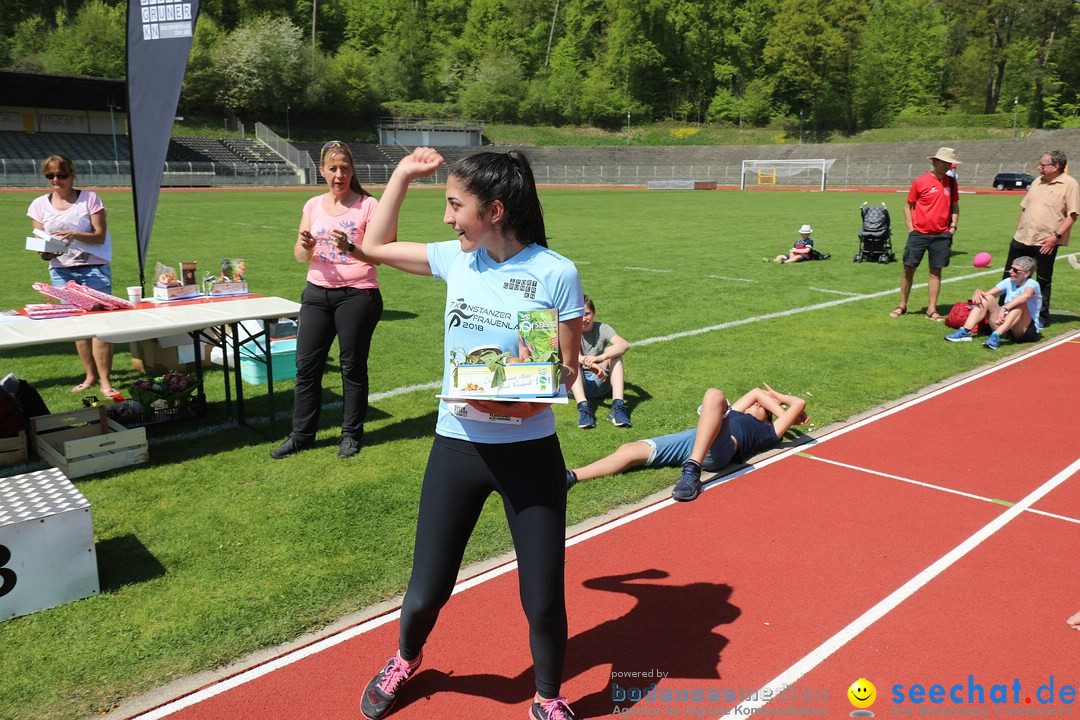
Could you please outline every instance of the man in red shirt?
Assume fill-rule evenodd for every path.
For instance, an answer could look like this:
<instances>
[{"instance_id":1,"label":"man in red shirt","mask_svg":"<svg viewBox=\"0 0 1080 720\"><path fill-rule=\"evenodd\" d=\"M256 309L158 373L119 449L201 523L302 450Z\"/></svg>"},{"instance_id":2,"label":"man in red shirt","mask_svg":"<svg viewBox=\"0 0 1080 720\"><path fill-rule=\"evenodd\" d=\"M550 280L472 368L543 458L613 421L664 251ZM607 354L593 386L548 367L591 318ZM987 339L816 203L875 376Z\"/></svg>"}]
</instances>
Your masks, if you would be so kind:
<instances>
[{"instance_id":1,"label":"man in red shirt","mask_svg":"<svg viewBox=\"0 0 1080 720\"><path fill-rule=\"evenodd\" d=\"M936 311L941 282L941 270L949 264L953 236L956 230L958 215L958 193L956 180L948 174L950 169L960 164L952 148L942 147L931 157L932 170L916 178L910 188L904 210L905 220L909 234L903 255L903 269L900 304L889 314L894 318L905 314L915 271L925 253L929 250L929 270L927 318L941 322L944 318Z\"/></svg>"}]
</instances>

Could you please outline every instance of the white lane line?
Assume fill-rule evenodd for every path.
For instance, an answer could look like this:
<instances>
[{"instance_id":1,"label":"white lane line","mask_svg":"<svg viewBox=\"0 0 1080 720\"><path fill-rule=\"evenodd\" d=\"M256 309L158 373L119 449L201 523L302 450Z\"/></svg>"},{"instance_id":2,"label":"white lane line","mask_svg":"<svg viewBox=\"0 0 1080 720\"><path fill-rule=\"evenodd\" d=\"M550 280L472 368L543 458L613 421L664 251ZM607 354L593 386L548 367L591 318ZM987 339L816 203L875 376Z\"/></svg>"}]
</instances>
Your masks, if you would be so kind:
<instances>
[{"instance_id":1,"label":"white lane line","mask_svg":"<svg viewBox=\"0 0 1080 720\"><path fill-rule=\"evenodd\" d=\"M155 708L147 713L132 715L129 720L158 720L180 710L239 686L345 641L400 618L400 607L391 611L329 636L297 650L285 653L264 664L254 667ZM736 472L705 484L702 491L709 491L756 470L803 452L806 448L845 434L847 429L843 428L818 439L813 443L793 447L769 457L757 464L748 466ZM567 547L578 544L675 504L674 500L669 498L608 522L568 539ZM862 427L881 418L887 417L900 409L910 408L954 388L961 387L975 377L983 377L1011 365L1034 352L994 366L976 375L949 385L926 395L914 398L891 409L860 421L855 425ZM518 568L514 560L457 583L452 594L456 594ZM1073 339L1074 334L1057 339L1037 352L1042 352ZM1016 510L1019 504L1008 511Z\"/></svg>"},{"instance_id":2,"label":"white lane line","mask_svg":"<svg viewBox=\"0 0 1080 720\"><path fill-rule=\"evenodd\" d=\"M643 346L697 335L761 321L832 307L850 302L886 296L900 292L898 288L867 294L854 296L833 301L810 305L701 328L684 331L668 335L649 338L634 342L635 346ZM209 426L205 426L197 430L154 438L151 444L193 439L214 434L223 429L235 426L235 421ZM418 390L441 387L441 381L436 381L397 388L370 395L369 402L375 401ZM942 280L944 283L960 281L997 272L992 270ZM269 415L250 419L250 423L269 423ZM323 405L327 410L339 406L340 403ZM913 290L925 287L925 283L913 285Z\"/></svg>"},{"instance_id":3,"label":"white lane line","mask_svg":"<svg viewBox=\"0 0 1080 720\"><path fill-rule=\"evenodd\" d=\"M901 476L891 474L864 467L816 456L803 452L801 456L815 461L849 469L859 472L873 475L964 497L984 502L1007 506L1014 505L1009 501L982 496ZM1080 519L1069 517L1030 508L1027 512L1065 521L1080 524Z\"/></svg>"},{"instance_id":4,"label":"white lane line","mask_svg":"<svg viewBox=\"0 0 1080 720\"><path fill-rule=\"evenodd\" d=\"M730 277L715 275L707 275L708 278L749 283L753 283L757 281L751 279Z\"/></svg>"},{"instance_id":5,"label":"white lane line","mask_svg":"<svg viewBox=\"0 0 1080 720\"><path fill-rule=\"evenodd\" d=\"M1077 459L1014 506L1010 508L951 550L798 661L753 694L754 698L775 697L819 665L834 653L890 612L908 598L1012 521L1036 502L1080 470L1080 459ZM766 699L745 700L722 717L737 720L754 712L768 703Z\"/></svg>"},{"instance_id":6,"label":"white lane line","mask_svg":"<svg viewBox=\"0 0 1080 720\"><path fill-rule=\"evenodd\" d=\"M631 270L647 272L660 273L669 273L673 272L672 270L651 268L632 266L624 266L624 270Z\"/></svg>"},{"instance_id":7,"label":"white lane line","mask_svg":"<svg viewBox=\"0 0 1080 720\"><path fill-rule=\"evenodd\" d=\"M829 289L814 287L809 287L810 290L815 291L835 294L854 297L860 295L859 293L847 292Z\"/></svg>"}]
</instances>

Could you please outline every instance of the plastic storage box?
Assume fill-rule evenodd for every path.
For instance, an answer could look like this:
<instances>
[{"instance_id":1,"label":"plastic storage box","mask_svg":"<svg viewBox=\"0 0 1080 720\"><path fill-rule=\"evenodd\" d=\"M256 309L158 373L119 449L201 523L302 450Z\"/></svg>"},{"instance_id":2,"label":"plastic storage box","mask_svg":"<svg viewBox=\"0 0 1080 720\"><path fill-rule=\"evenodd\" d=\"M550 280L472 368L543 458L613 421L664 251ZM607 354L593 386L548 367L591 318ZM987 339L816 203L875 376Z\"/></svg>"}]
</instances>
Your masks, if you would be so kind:
<instances>
[{"instance_id":1,"label":"plastic storage box","mask_svg":"<svg viewBox=\"0 0 1080 720\"><path fill-rule=\"evenodd\" d=\"M272 340L270 344L273 378L274 382L293 379L296 375L296 338ZM256 385L267 384L267 370L264 356L261 350L252 343L244 343L240 349L241 376L245 383Z\"/></svg>"}]
</instances>

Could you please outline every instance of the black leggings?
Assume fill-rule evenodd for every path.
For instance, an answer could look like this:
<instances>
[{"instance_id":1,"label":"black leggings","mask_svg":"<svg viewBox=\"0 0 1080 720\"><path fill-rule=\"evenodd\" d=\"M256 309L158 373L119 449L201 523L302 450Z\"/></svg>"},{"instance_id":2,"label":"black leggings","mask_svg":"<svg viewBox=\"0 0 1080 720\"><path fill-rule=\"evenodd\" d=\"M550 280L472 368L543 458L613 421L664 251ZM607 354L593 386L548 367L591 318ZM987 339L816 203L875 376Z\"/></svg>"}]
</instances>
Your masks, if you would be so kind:
<instances>
[{"instance_id":1,"label":"black leggings","mask_svg":"<svg viewBox=\"0 0 1080 720\"><path fill-rule=\"evenodd\" d=\"M405 659L417 658L454 586L464 551L487 497L493 492L501 494L519 565L519 594L528 622L537 690L547 698L559 695L568 632L564 592L565 516L566 505L565 468L557 436L509 444L480 444L436 435L431 451L421 491L412 574L402 607L399 648Z\"/></svg>"},{"instance_id":2,"label":"black leggings","mask_svg":"<svg viewBox=\"0 0 1080 720\"><path fill-rule=\"evenodd\" d=\"M302 294L296 358L297 368L295 387L292 435L298 440L307 441L315 438L322 402L322 381L329 353L336 335L339 340L340 363L343 387L343 408L342 435L362 439L364 421L368 405L368 357L372 336L383 311L383 303L379 288L361 289L351 287L327 288L308 283Z\"/></svg>"}]
</instances>

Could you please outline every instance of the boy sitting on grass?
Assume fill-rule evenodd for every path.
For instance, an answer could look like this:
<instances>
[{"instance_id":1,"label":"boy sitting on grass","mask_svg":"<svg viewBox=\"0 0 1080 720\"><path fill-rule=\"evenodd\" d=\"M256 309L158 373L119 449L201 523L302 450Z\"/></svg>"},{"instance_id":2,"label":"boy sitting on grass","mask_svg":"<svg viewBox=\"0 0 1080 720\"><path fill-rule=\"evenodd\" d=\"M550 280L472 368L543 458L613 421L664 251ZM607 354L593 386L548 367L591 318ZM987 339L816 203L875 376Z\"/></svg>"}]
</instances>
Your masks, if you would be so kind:
<instances>
[{"instance_id":1,"label":"boy sitting on grass","mask_svg":"<svg viewBox=\"0 0 1080 720\"><path fill-rule=\"evenodd\" d=\"M631 427L631 420L624 402L625 376L623 356L630 346L626 340L617 334L610 325L595 320L595 306L590 296L584 295L585 311L579 361L581 370L572 386L572 392L579 411L579 427L583 429L594 428L596 423L593 409L590 400L597 400L609 396L613 398L608 418L616 427Z\"/></svg>"},{"instance_id":2,"label":"boy sitting on grass","mask_svg":"<svg viewBox=\"0 0 1080 720\"><path fill-rule=\"evenodd\" d=\"M701 470L715 472L731 462L743 462L752 455L776 446L790 427L807 423L805 399L776 392L767 383L763 388L754 388L730 405L722 390L711 388L705 392L696 429L623 444L614 453L581 468L567 471L567 490L578 482L620 473L636 467L665 467L682 466L682 474L672 493L673 500L692 501L701 493Z\"/></svg>"},{"instance_id":3,"label":"boy sitting on grass","mask_svg":"<svg viewBox=\"0 0 1080 720\"><path fill-rule=\"evenodd\" d=\"M812 229L809 224L803 224L798 231L800 236L788 254L779 254L771 262L784 263L792 263L811 260L812 258L813 241L811 237ZM768 261L768 257L763 259Z\"/></svg>"}]
</instances>

